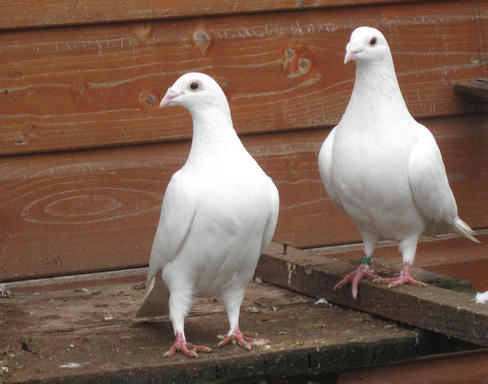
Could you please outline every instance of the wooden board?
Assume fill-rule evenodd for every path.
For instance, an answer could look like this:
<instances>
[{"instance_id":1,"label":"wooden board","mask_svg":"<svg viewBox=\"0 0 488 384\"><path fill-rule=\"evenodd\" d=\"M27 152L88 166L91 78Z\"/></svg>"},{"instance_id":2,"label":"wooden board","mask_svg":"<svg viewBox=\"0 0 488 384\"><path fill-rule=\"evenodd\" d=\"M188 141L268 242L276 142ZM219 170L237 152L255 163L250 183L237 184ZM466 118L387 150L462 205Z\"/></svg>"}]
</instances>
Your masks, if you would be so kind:
<instances>
[{"instance_id":1,"label":"wooden board","mask_svg":"<svg viewBox=\"0 0 488 384\"><path fill-rule=\"evenodd\" d=\"M488 305L474 303L474 293L459 292L430 285L423 287L405 285L392 289L385 285L363 280L359 283L359 292L356 300L352 298L350 284L338 290L333 289L337 282L359 265L319 256L315 256L288 246L287 255L283 254L283 247L275 244L260 259L256 273L263 281L318 298L324 298L330 302L370 313L406 324L475 343L484 346L488 346ZM381 264L375 263L374 268L379 275L385 275ZM388 274L392 273L391 268L387 265ZM412 274L417 277L417 270Z\"/></svg>"},{"instance_id":2,"label":"wooden board","mask_svg":"<svg viewBox=\"0 0 488 384\"><path fill-rule=\"evenodd\" d=\"M198 359L190 359L178 354L170 358L163 358L162 354L171 347L174 337L169 319L146 323L133 323L132 318L142 300L143 292L135 283L88 287L82 283L80 287L53 291L42 289L29 293L15 291L12 298L0 300L0 367L6 367L8 371L0 375L1 383L137 383L164 383L259 382L258 378L265 379L323 374L361 367L383 365L417 356L420 331L408 329L363 313L324 304L315 304L311 298L271 286L249 284L241 310L240 326L245 335L267 339L267 344L253 347L250 352L233 345L221 349L217 348L218 336L227 333L228 323L223 306L212 298L198 300L184 323L187 341L214 348L211 354L200 353Z\"/></svg>"},{"instance_id":3,"label":"wooden board","mask_svg":"<svg viewBox=\"0 0 488 384\"><path fill-rule=\"evenodd\" d=\"M482 244L477 244L466 239L460 237L432 239L420 242L417 249L414 265L427 270L465 280L470 282L475 290L483 292L488 290L488 230L481 230L478 238ZM357 261L363 256L362 244L317 248L306 251L316 255L323 255L343 260ZM379 246L373 255L373 259L387 260L396 262L399 269L402 259L397 245L389 242Z\"/></svg>"},{"instance_id":4,"label":"wooden board","mask_svg":"<svg viewBox=\"0 0 488 384\"><path fill-rule=\"evenodd\" d=\"M24 0L18 1L0 0L0 13L4 16L0 20L0 29L13 29L80 24L88 24L174 18L247 13L261 13L273 11L288 11L309 9L325 7L348 6L387 3L404 3L421 0L287 0L250 0L239 2L231 0L212 0L198 1L192 0L166 1L162 4L153 0L127 0L123 2L111 0L86 0L81 4L75 0L49 1Z\"/></svg>"},{"instance_id":5,"label":"wooden board","mask_svg":"<svg viewBox=\"0 0 488 384\"><path fill-rule=\"evenodd\" d=\"M488 350L472 352L463 352L423 358L409 363L397 364L390 366L355 370L348 372L341 373L336 383L343 384L382 383L386 382L408 384L429 383L446 384L455 382L468 384L484 383L488 377Z\"/></svg>"},{"instance_id":6,"label":"wooden board","mask_svg":"<svg viewBox=\"0 0 488 384\"><path fill-rule=\"evenodd\" d=\"M189 143L170 143L162 145L156 145L3 158L0 162L0 215L1 221L0 280L132 267L146 264L161 209L161 199L167 183L174 172L184 164L189 148ZM303 133L286 133L244 137L244 144L262 167L274 180L280 193L280 213L275 241L287 241L298 246L314 246L359 241L359 236L352 222L334 206L328 198L319 177L317 162L318 151L329 130L311 130ZM475 228L488 226L488 180L486 148L488 148L488 118L484 116L465 118L453 118L427 122L439 141L461 216Z\"/></svg>"},{"instance_id":7,"label":"wooden board","mask_svg":"<svg viewBox=\"0 0 488 384\"><path fill-rule=\"evenodd\" d=\"M462 82L454 84L454 89L465 97L468 101L476 103L484 103L488 102L488 78L482 78L474 80L467 82Z\"/></svg>"},{"instance_id":8,"label":"wooden board","mask_svg":"<svg viewBox=\"0 0 488 384\"><path fill-rule=\"evenodd\" d=\"M392 49L401 87L410 110L417 118L471 113L484 107L471 106L452 90L452 83L481 77L486 71L485 37L488 33L484 20L488 17L488 1L467 4L463 2L421 2L370 7L319 9L308 11L148 22L14 31L0 33L0 126L0 154L27 153L188 139L191 134L189 114L182 109L158 109L159 100L180 74L190 71L202 71L213 75L225 89L229 98L236 129L240 133L257 133L331 126L338 122L348 102L354 79L354 64L343 65L344 51L351 32L358 25L376 26L385 32Z\"/></svg>"}]
</instances>

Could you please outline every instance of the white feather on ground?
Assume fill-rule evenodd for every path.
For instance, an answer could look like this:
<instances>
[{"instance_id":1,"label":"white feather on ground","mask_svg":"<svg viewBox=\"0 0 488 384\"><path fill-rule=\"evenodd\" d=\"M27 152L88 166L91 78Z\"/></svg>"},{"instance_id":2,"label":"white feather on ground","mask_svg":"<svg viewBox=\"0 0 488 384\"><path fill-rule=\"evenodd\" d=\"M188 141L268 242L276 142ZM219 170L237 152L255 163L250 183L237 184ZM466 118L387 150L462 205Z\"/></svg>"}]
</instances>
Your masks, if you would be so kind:
<instances>
[{"instance_id":1,"label":"white feather on ground","mask_svg":"<svg viewBox=\"0 0 488 384\"><path fill-rule=\"evenodd\" d=\"M229 318L230 328L227 338L220 344L226 344L234 337L243 348L250 348L238 327L239 312L245 289L252 277L259 257L271 241L277 221L279 206L278 192L274 184L245 149L233 128L230 110L225 96L218 84L209 76L199 73L189 73L180 77L168 91L162 101L161 106L179 105L189 110L193 120L193 138L190 152L184 167L174 174L165 192L160 219L151 252L146 295L137 316L142 317L162 314L169 311L176 337L175 346L167 353L172 354L177 350L189 356L196 356L195 351L187 351L184 330L184 319L190 309L195 298L216 296L223 302Z\"/></svg>"},{"instance_id":2,"label":"white feather on ground","mask_svg":"<svg viewBox=\"0 0 488 384\"><path fill-rule=\"evenodd\" d=\"M476 303L480 303L483 304L487 302L488 302L488 291L487 291L483 293L477 293L476 296Z\"/></svg>"},{"instance_id":3,"label":"white feather on ground","mask_svg":"<svg viewBox=\"0 0 488 384\"><path fill-rule=\"evenodd\" d=\"M440 151L434 137L428 129L415 121L408 111L398 84L391 54L387 41L377 29L362 27L354 31L346 48L345 62L356 60L356 77L353 91L342 120L331 132L323 144L319 156L319 167L322 180L330 199L355 222L363 239L365 256L364 263L355 271L338 284L337 289L353 279L353 297L357 296L357 282L364 276L397 286L405 283L424 285L410 276L409 267L414 261L418 239L422 235L432 235L445 232L455 232L478 243L470 227L459 218L456 203L449 184ZM378 241L383 239L397 241L403 257L404 269L399 277L390 279L379 279L368 266Z\"/></svg>"}]
</instances>

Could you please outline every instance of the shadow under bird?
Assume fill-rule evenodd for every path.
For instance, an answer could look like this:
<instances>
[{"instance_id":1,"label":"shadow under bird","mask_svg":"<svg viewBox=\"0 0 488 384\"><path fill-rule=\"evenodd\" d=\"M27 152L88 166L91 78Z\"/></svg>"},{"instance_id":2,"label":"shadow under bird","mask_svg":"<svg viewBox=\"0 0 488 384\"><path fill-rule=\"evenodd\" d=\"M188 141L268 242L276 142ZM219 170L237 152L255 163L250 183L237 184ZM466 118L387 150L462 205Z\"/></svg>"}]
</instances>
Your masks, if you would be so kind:
<instances>
[{"instance_id":1,"label":"shadow under bird","mask_svg":"<svg viewBox=\"0 0 488 384\"><path fill-rule=\"evenodd\" d=\"M218 346L224 346L233 341L248 350L254 339L247 339L239 329L238 319L245 288L252 278L260 255L270 243L276 226L279 208L279 195L275 185L246 150L234 130L227 100L219 85L209 76L199 73L187 73L179 78L168 90L159 106L182 106L190 112L193 120L193 135L190 153L183 167L171 177L164 196L161 214L150 257L146 296L137 316L144 317L169 313L175 333L175 344L164 356L171 355L178 351L187 356L196 357L198 351L209 352L209 348L187 344L184 329L184 320L196 298L217 296L224 305L228 316L230 327L228 334Z\"/></svg>"},{"instance_id":2,"label":"shadow under bird","mask_svg":"<svg viewBox=\"0 0 488 384\"><path fill-rule=\"evenodd\" d=\"M361 260L360 266L335 286L336 290L352 280L352 295L356 299L360 279L366 277L395 287L406 283L421 286L426 284L414 279L409 272L414 260L418 241L421 235L431 236L439 233L454 232L478 243L475 232L459 218L456 203L448 181L440 151L434 137L428 129L414 120L408 110L399 87L389 46L383 34L374 28L361 27L354 30L346 47L345 63L356 61L356 77L350 101L340 122L331 132L321 147L318 160L321 177L330 199L355 222L362 238L365 256ZM403 257L403 268L399 276L392 278L380 278L370 268L371 257L380 239L397 241Z\"/></svg>"}]
</instances>

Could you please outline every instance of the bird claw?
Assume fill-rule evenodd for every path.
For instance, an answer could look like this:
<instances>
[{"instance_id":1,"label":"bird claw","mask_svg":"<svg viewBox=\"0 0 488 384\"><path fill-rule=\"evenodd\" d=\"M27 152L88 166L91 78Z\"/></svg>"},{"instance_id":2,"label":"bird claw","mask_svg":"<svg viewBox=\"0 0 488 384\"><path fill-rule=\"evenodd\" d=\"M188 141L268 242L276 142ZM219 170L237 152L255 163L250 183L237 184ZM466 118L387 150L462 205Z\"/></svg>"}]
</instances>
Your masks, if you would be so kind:
<instances>
[{"instance_id":1,"label":"bird claw","mask_svg":"<svg viewBox=\"0 0 488 384\"><path fill-rule=\"evenodd\" d=\"M424 287L428 285L411 277L406 277L402 275L400 275L394 278L377 279L373 282L388 284L389 289L390 288L394 288L402 285L409 284L415 286Z\"/></svg>"},{"instance_id":2,"label":"bird claw","mask_svg":"<svg viewBox=\"0 0 488 384\"><path fill-rule=\"evenodd\" d=\"M358 290L358 284L361 279L365 277L369 279L374 280L380 279L380 277L373 272L367 263L363 263L352 272L347 275L338 283L334 287L334 291L342 287L352 280L352 295L355 300L357 298Z\"/></svg>"},{"instance_id":3,"label":"bird claw","mask_svg":"<svg viewBox=\"0 0 488 384\"><path fill-rule=\"evenodd\" d=\"M231 343L236 344L242 348L249 351L251 350L251 344L260 342L260 339L250 338L246 339L244 335L237 326L232 333L224 338L218 345L219 348L223 347Z\"/></svg>"},{"instance_id":4,"label":"bird claw","mask_svg":"<svg viewBox=\"0 0 488 384\"><path fill-rule=\"evenodd\" d=\"M187 343L187 346L192 350L197 352L210 353L212 352L212 349L208 347L197 345L195 345L191 343Z\"/></svg>"},{"instance_id":5,"label":"bird claw","mask_svg":"<svg viewBox=\"0 0 488 384\"><path fill-rule=\"evenodd\" d=\"M173 355L177 352L179 352L188 357L197 358L198 356L197 352L202 352L209 353L212 351L210 348L189 343L186 342L181 333L177 333L176 336L174 345L162 356L165 357L169 357Z\"/></svg>"},{"instance_id":6,"label":"bird claw","mask_svg":"<svg viewBox=\"0 0 488 384\"><path fill-rule=\"evenodd\" d=\"M427 284L423 282L417 280L412 277L410 273L410 264L405 263L402 271L399 276L391 278L380 278L373 281L379 283L388 284L388 288L394 288L405 284L409 284L414 286L423 287L427 286Z\"/></svg>"},{"instance_id":7,"label":"bird claw","mask_svg":"<svg viewBox=\"0 0 488 384\"><path fill-rule=\"evenodd\" d=\"M193 350L191 350L184 344L185 345L177 346L173 345L163 356L165 358L169 357L173 355L177 352L179 352L188 357L197 358L198 354Z\"/></svg>"}]
</instances>

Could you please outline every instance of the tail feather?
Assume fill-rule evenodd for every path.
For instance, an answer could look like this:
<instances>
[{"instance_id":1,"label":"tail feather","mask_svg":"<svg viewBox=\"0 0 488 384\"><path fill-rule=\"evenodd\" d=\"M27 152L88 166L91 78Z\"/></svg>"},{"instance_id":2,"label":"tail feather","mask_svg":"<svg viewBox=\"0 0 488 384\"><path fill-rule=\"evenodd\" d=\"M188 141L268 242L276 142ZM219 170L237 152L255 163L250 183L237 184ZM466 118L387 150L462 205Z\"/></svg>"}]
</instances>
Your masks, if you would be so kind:
<instances>
[{"instance_id":1,"label":"tail feather","mask_svg":"<svg viewBox=\"0 0 488 384\"><path fill-rule=\"evenodd\" d=\"M136 313L136 317L141 318L160 316L169 314L169 291L162 279L162 275L161 270L156 273L147 286L142 305Z\"/></svg>"},{"instance_id":2,"label":"tail feather","mask_svg":"<svg viewBox=\"0 0 488 384\"><path fill-rule=\"evenodd\" d=\"M477 233L470 228L470 226L458 217L454 220L454 228L457 233L469 239L474 242L479 243L481 242L473 236L477 236Z\"/></svg>"}]
</instances>

